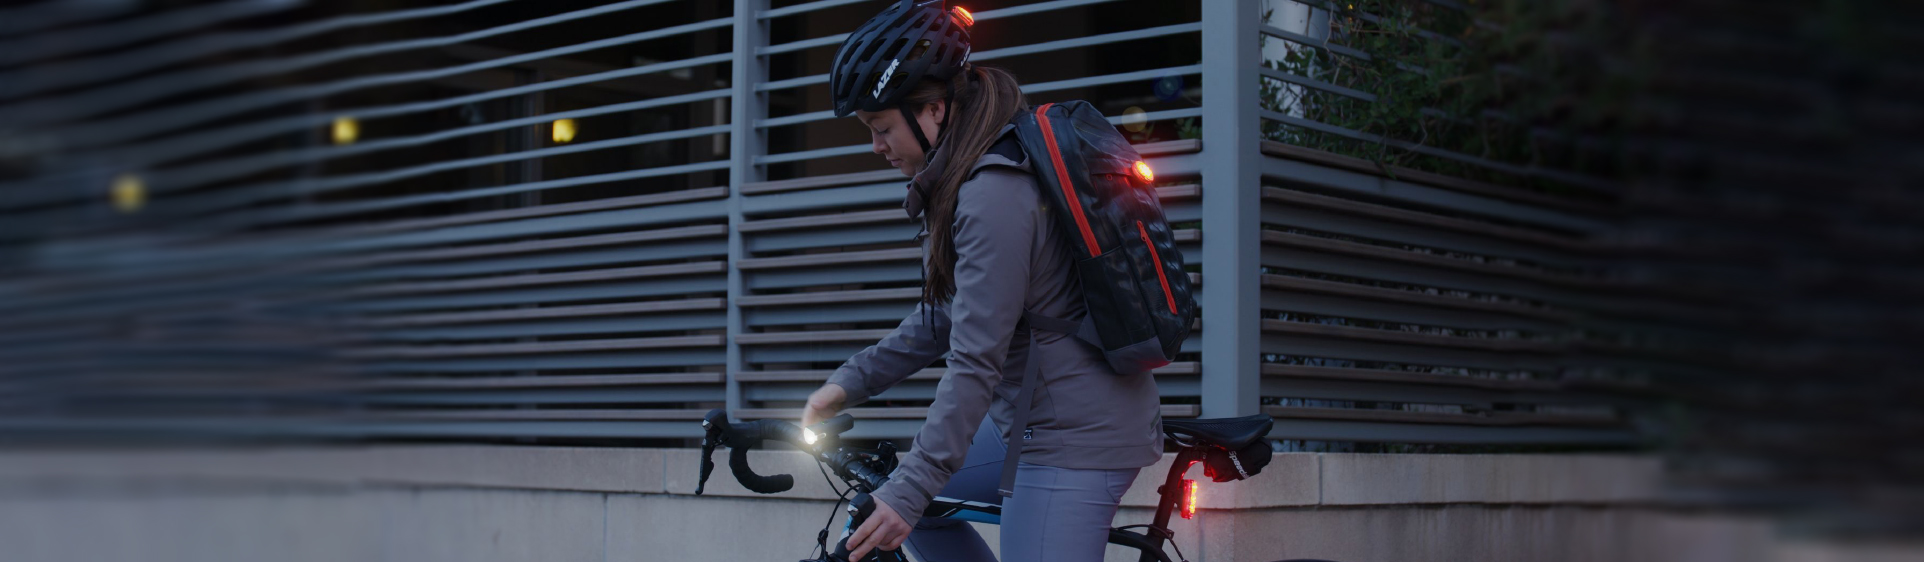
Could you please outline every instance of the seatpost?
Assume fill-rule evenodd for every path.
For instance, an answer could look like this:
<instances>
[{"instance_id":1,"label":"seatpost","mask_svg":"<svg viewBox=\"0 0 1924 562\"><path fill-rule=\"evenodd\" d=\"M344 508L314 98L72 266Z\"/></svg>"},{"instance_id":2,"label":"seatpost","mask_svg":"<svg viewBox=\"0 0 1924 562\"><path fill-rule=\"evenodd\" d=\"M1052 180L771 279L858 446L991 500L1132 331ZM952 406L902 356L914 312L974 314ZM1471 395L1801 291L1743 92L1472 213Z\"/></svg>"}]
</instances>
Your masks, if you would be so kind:
<instances>
[{"instance_id":1,"label":"seatpost","mask_svg":"<svg viewBox=\"0 0 1924 562\"><path fill-rule=\"evenodd\" d=\"M1193 447L1182 447L1172 465L1164 483L1159 490L1160 499L1149 536L1156 552L1161 552L1166 537L1161 531L1167 529L1171 516L1183 497L1181 482L1183 476L1192 463L1200 458L1200 451ZM1145 550L1140 559L1141 562L1157 562L1157 558Z\"/></svg>"}]
</instances>

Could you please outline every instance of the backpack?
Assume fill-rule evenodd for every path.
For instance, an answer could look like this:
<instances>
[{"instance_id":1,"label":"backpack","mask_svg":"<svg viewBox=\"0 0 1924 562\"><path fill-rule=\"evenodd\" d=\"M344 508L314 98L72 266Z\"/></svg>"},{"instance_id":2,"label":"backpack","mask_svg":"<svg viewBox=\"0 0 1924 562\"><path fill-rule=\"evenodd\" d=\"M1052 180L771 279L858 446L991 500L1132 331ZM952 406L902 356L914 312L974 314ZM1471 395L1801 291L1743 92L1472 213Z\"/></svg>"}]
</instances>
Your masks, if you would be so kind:
<instances>
[{"instance_id":1,"label":"backpack","mask_svg":"<svg viewBox=\"0 0 1924 562\"><path fill-rule=\"evenodd\" d=\"M1041 105L1018 112L1014 122L1018 139L1033 164L1039 185L1075 255L1088 315L1071 333L1100 348L1111 367L1121 375L1144 373L1173 361L1198 314L1181 253L1177 250L1148 169L1130 143L1091 104L1081 100Z\"/></svg>"},{"instance_id":2,"label":"backpack","mask_svg":"<svg viewBox=\"0 0 1924 562\"><path fill-rule=\"evenodd\" d=\"M1168 364L1179 351L1196 317L1197 309L1184 265L1151 182L1152 174L1131 145L1097 109L1082 100L1023 108L1013 120L1018 143L1033 167L1039 187L1075 257L1087 314L1079 323L1025 311L1022 319L1030 326L1030 349L1035 349L1037 329L1070 334L1100 349L1111 368L1121 375L1141 374ZM1005 460L998 492L1005 497L1012 495L1016 468L1022 447L1018 437L1025 431L1035 385L1039 384L1039 362L1033 352L1028 360L1011 427L1007 429Z\"/></svg>"}]
</instances>

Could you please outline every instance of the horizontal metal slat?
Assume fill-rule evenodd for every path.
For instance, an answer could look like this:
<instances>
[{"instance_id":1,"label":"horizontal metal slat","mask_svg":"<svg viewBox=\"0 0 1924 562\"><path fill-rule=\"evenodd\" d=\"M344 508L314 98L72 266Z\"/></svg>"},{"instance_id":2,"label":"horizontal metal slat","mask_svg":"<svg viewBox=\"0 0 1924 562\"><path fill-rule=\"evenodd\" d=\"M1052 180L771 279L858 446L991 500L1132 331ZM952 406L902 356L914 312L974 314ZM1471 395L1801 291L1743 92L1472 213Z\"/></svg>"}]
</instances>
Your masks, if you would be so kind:
<instances>
[{"instance_id":1,"label":"horizontal metal slat","mask_svg":"<svg viewBox=\"0 0 1924 562\"><path fill-rule=\"evenodd\" d=\"M741 192L745 195L755 195L769 193L850 185L869 184L894 180L907 181L898 169L872 171L807 177L788 180L756 182L745 183L741 187Z\"/></svg>"},{"instance_id":2,"label":"horizontal metal slat","mask_svg":"<svg viewBox=\"0 0 1924 562\"><path fill-rule=\"evenodd\" d=\"M724 382L724 374L717 373L618 374L612 375L562 375L495 377L379 379L365 380L354 387L371 390L497 389L640 386L691 384L720 384Z\"/></svg>"},{"instance_id":3,"label":"horizontal metal slat","mask_svg":"<svg viewBox=\"0 0 1924 562\"><path fill-rule=\"evenodd\" d=\"M755 17L763 20L816 11L834 7L864 2L868 0L819 0L811 2L807 2L779 8L759 11Z\"/></svg>"},{"instance_id":4,"label":"horizontal metal slat","mask_svg":"<svg viewBox=\"0 0 1924 562\"><path fill-rule=\"evenodd\" d=\"M1372 56L1365 52L1339 44L1331 43L1327 38L1319 39L1305 35L1281 29L1272 25L1265 24L1258 27L1260 32L1266 35L1326 50L1349 57L1365 61L1373 60Z\"/></svg>"},{"instance_id":5,"label":"horizontal metal slat","mask_svg":"<svg viewBox=\"0 0 1924 562\"><path fill-rule=\"evenodd\" d=\"M541 114L434 131L418 135L361 140L351 144L301 150L273 151L196 164L184 167L158 171L148 175L150 188L158 192L192 188L217 181L239 177L274 168L317 163L353 156L364 156L394 149L424 146L462 137L529 126L546 125L559 119L573 119L628 112L728 97L732 91L724 88L701 92Z\"/></svg>"},{"instance_id":6,"label":"horizontal metal slat","mask_svg":"<svg viewBox=\"0 0 1924 562\"><path fill-rule=\"evenodd\" d=\"M1428 294L1411 291L1281 275L1265 274L1261 281L1266 294L1264 307L1280 310L1288 309L1289 299L1294 298L1294 292L1333 296L1419 307L1436 310L1435 315L1446 316L1456 311L1473 313L1484 322L1501 324L1504 318L1510 318L1512 324L1520 323L1539 327L1560 325L1578 319L1576 315L1563 311L1519 304L1484 301L1467 298Z\"/></svg>"},{"instance_id":7,"label":"horizontal metal slat","mask_svg":"<svg viewBox=\"0 0 1924 562\"><path fill-rule=\"evenodd\" d=\"M1262 323L1262 332L1313 337L1346 339L1415 346L1438 347L1511 353L1526 353L1543 354L1560 352L1570 348L1567 344L1531 340L1458 337L1379 329L1266 319Z\"/></svg>"},{"instance_id":8,"label":"horizontal metal slat","mask_svg":"<svg viewBox=\"0 0 1924 562\"><path fill-rule=\"evenodd\" d=\"M572 268L595 265L674 260L703 257L720 257L726 254L726 240L718 237L712 240L706 239L623 248L566 252L548 252L478 261L464 261L430 264L388 266L328 275L327 281L344 283L432 277L448 277L558 268Z\"/></svg>"},{"instance_id":9,"label":"horizontal metal slat","mask_svg":"<svg viewBox=\"0 0 1924 562\"><path fill-rule=\"evenodd\" d=\"M407 263L509 255L638 243L725 236L728 230L726 225L699 225L693 226L560 238L482 245L394 252L346 259L333 265L340 268L361 267L397 263Z\"/></svg>"},{"instance_id":10,"label":"horizontal metal slat","mask_svg":"<svg viewBox=\"0 0 1924 562\"><path fill-rule=\"evenodd\" d=\"M843 410L858 419L927 419L929 411L928 407L904 407L868 408L858 407ZM742 420L763 419L800 419L802 411L798 408L746 408L735 411ZM1164 417L1186 418L1199 416L1201 406L1190 404L1166 404L1161 406L1161 412Z\"/></svg>"},{"instance_id":11,"label":"horizontal metal slat","mask_svg":"<svg viewBox=\"0 0 1924 562\"><path fill-rule=\"evenodd\" d=\"M726 329L727 321L724 312L717 310L709 312L679 313L654 313L644 317L628 316L569 318L559 318L505 322L418 326L376 329L359 334L360 338L371 342L396 343L459 340L494 340L512 338L630 334L641 332L679 332Z\"/></svg>"},{"instance_id":12,"label":"horizontal metal slat","mask_svg":"<svg viewBox=\"0 0 1924 562\"><path fill-rule=\"evenodd\" d=\"M365 359L426 358L489 355L510 355L674 348L709 347L722 345L723 335L698 335L643 338L628 338L620 339L460 345L397 346L344 350L341 355L350 358Z\"/></svg>"},{"instance_id":13,"label":"horizontal metal slat","mask_svg":"<svg viewBox=\"0 0 1924 562\"><path fill-rule=\"evenodd\" d=\"M1353 89L1310 78L1288 73L1266 66L1257 67L1258 74L1263 77L1316 90L1337 94L1366 102L1375 103L1378 97L1374 94Z\"/></svg>"},{"instance_id":14,"label":"horizontal metal slat","mask_svg":"<svg viewBox=\"0 0 1924 562\"><path fill-rule=\"evenodd\" d=\"M474 0L458 4L340 16L329 19L268 29L224 32L217 34L201 34L189 39L147 46L136 51L49 64L39 64L31 71L0 75L0 98L21 96L64 86L89 84L222 52L228 52L286 42L327 32L456 14L513 0Z\"/></svg>"},{"instance_id":15,"label":"horizontal metal slat","mask_svg":"<svg viewBox=\"0 0 1924 562\"><path fill-rule=\"evenodd\" d=\"M635 404L673 404L680 406L690 403L722 403L725 399L726 389L721 385L658 385L644 388L630 387L563 388L479 389L420 390L400 392L362 392L343 398L342 402L365 408L383 410L407 408L455 406L472 407L508 406L557 406L578 407L586 405L619 405L630 407Z\"/></svg>"},{"instance_id":16,"label":"horizontal metal slat","mask_svg":"<svg viewBox=\"0 0 1924 562\"><path fill-rule=\"evenodd\" d=\"M716 161L690 164L645 168L543 181L509 184L492 187L345 202L242 211L207 219L207 224L231 229L368 213L420 205L444 203L599 184L726 169L729 162Z\"/></svg>"},{"instance_id":17,"label":"horizontal metal slat","mask_svg":"<svg viewBox=\"0 0 1924 562\"><path fill-rule=\"evenodd\" d=\"M1298 357L1312 357L1345 360L1512 371L1520 370L1538 372L1552 371L1570 363L1568 356L1544 353L1526 353L1393 341L1386 338L1370 338L1373 334L1336 330L1314 331L1269 331L1269 321L1265 321L1265 332L1260 335L1259 344L1262 353ZM1350 329L1369 331L1359 327Z\"/></svg>"},{"instance_id":18,"label":"horizontal metal slat","mask_svg":"<svg viewBox=\"0 0 1924 562\"><path fill-rule=\"evenodd\" d=\"M1569 426L1606 426L1621 423L1613 416L1587 416L1551 414L1493 412L1487 415L1420 412L1387 410L1278 406L1264 406L1265 414L1281 419L1298 419L1384 422L1394 423L1501 426L1554 425Z\"/></svg>"},{"instance_id":19,"label":"horizontal metal slat","mask_svg":"<svg viewBox=\"0 0 1924 562\"><path fill-rule=\"evenodd\" d=\"M139 138L174 129L266 107L345 93L375 87L425 81L565 55L630 44L732 25L733 18L718 18L706 21L641 32L505 57L442 68L349 78L341 81L250 92L232 96L208 99L170 107L166 111L141 113L122 118L101 120L89 125L76 128L71 141L76 148L89 147ZM637 67L600 74L574 77L578 79L606 80L620 76L649 73ZM108 107L106 103L91 104L69 99L61 107L87 107L92 111ZM147 89L127 98L144 100L157 93L158 89ZM543 86L556 87L564 81L558 80ZM686 64L696 59L686 59L677 63ZM727 57L719 57L710 62L720 62Z\"/></svg>"},{"instance_id":20,"label":"horizontal metal slat","mask_svg":"<svg viewBox=\"0 0 1924 562\"><path fill-rule=\"evenodd\" d=\"M736 379L743 382L825 382L834 370L768 370L766 371L745 371L736 374ZM1196 362L1173 362L1165 366L1152 370L1153 375L1176 377L1200 375L1200 364ZM907 380L939 380L946 372L946 368L926 368L911 374Z\"/></svg>"},{"instance_id":21,"label":"horizontal metal slat","mask_svg":"<svg viewBox=\"0 0 1924 562\"><path fill-rule=\"evenodd\" d=\"M914 311L914 302L905 300L894 301L856 302L827 305L748 308L743 310L743 324L752 329L764 329L781 326L815 326L823 324L860 323L896 323Z\"/></svg>"},{"instance_id":22,"label":"horizontal metal slat","mask_svg":"<svg viewBox=\"0 0 1924 562\"><path fill-rule=\"evenodd\" d=\"M893 330L883 329L868 329L866 330L835 330L759 333L745 333L734 336L735 342L740 345L773 345L819 343L873 343L890 334Z\"/></svg>"},{"instance_id":23,"label":"horizontal metal slat","mask_svg":"<svg viewBox=\"0 0 1924 562\"><path fill-rule=\"evenodd\" d=\"M975 21L979 22L1000 18L1113 1L1116 0L1055 0L1027 5L993 10L986 10L972 14ZM845 33L768 46L757 50L756 54L760 56L790 52L816 47L839 44L850 34ZM813 3L787 7L766 11L757 15L763 18L776 17L765 14L773 14L785 15L840 5L840 0L820 0ZM807 10L797 9L807 6Z\"/></svg>"},{"instance_id":24,"label":"horizontal metal slat","mask_svg":"<svg viewBox=\"0 0 1924 562\"><path fill-rule=\"evenodd\" d=\"M1371 133L1366 133L1268 110L1259 110L1260 118L1360 141L1382 144L1411 152L1437 157L1512 175L1547 179L1602 194L1611 194L1617 191L1617 187L1611 183L1558 170L1531 165L1517 165L1464 154Z\"/></svg>"},{"instance_id":25,"label":"horizontal metal slat","mask_svg":"<svg viewBox=\"0 0 1924 562\"><path fill-rule=\"evenodd\" d=\"M415 314L356 319L353 324L374 327L436 325L578 317L639 314L701 310L722 310L725 299L717 298L655 301L630 303L512 309L471 312Z\"/></svg>"},{"instance_id":26,"label":"horizontal metal slat","mask_svg":"<svg viewBox=\"0 0 1924 562\"><path fill-rule=\"evenodd\" d=\"M1388 170L1396 179L1473 195L1527 204L1531 206L1593 216L1605 213L1608 209L1600 204L1585 200L1553 196L1397 166L1393 166ZM1316 164L1346 171L1376 175L1385 172L1380 165L1370 160L1268 140L1259 142L1261 152L1266 156Z\"/></svg>"},{"instance_id":27,"label":"horizontal metal slat","mask_svg":"<svg viewBox=\"0 0 1924 562\"><path fill-rule=\"evenodd\" d=\"M766 258L741 259L736 262L737 269L746 271L772 269L814 267L837 265L919 260L922 252L920 248L902 248L898 249L812 254Z\"/></svg>"},{"instance_id":28,"label":"horizontal metal slat","mask_svg":"<svg viewBox=\"0 0 1924 562\"><path fill-rule=\"evenodd\" d=\"M790 268L759 271L747 277L747 288L752 291L761 291L834 285L838 286L867 283L899 283L917 281L921 279L920 265L904 258L893 263L888 262L847 264L832 268Z\"/></svg>"},{"instance_id":29,"label":"horizontal metal slat","mask_svg":"<svg viewBox=\"0 0 1924 562\"><path fill-rule=\"evenodd\" d=\"M367 412L364 417L374 419L431 420L684 420L691 422L701 420L706 413L700 410L680 409L604 409L598 410L580 409L534 410L504 409L473 409L469 410L399 411L381 411Z\"/></svg>"},{"instance_id":30,"label":"horizontal metal slat","mask_svg":"<svg viewBox=\"0 0 1924 562\"><path fill-rule=\"evenodd\" d=\"M459 291L625 280L726 272L726 261L709 261L688 263L553 273L524 274L475 279L467 279L444 281L422 281L385 284L352 289L344 293L343 297L418 294L435 294Z\"/></svg>"},{"instance_id":31,"label":"horizontal metal slat","mask_svg":"<svg viewBox=\"0 0 1924 562\"><path fill-rule=\"evenodd\" d=\"M1274 187L1264 187L1262 200L1288 205L1309 207L1410 224L1490 237L1507 241L1534 245L1565 252L1595 252L1599 247L1581 239L1552 235L1545 232L1451 217Z\"/></svg>"},{"instance_id":32,"label":"horizontal metal slat","mask_svg":"<svg viewBox=\"0 0 1924 562\"><path fill-rule=\"evenodd\" d=\"M226 188L204 194L162 199L155 201L156 212L187 214L207 212L284 198L297 194L313 195L374 186L446 171L585 152L728 133L732 129L727 125L712 126L631 136L431 163L404 168L365 173L254 184Z\"/></svg>"},{"instance_id":33,"label":"horizontal metal slat","mask_svg":"<svg viewBox=\"0 0 1924 562\"><path fill-rule=\"evenodd\" d=\"M645 207L723 198L728 195L728 188L717 186L620 197L468 213L438 217L406 219L354 225L342 228L340 233L357 235L414 230L489 222L502 222L510 220L640 207Z\"/></svg>"},{"instance_id":34,"label":"horizontal metal slat","mask_svg":"<svg viewBox=\"0 0 1924 562\"><path fill-rule=\"evenodd\" d=\"M535 370L576 369L627 369L677 367L712 367L722 365L725 361L723 350L718 346L711 348L670 348L657 351L621 353L613 352L589 353L573 353L475 358L390 360L362 365L363 369L374 372L401 373L505 372Z\"/></svg>"},{"instance_id":35,"label":"horizontal metal slat","mask_svg":"<svg viewBox=\"0 0 1924 562\"><path fill-rule=\"evenodd\" d=\"M774 219L746 221L739 226L738 230L745 233L805 229L879 223L907 223L911 221L901 209L883 209L872 211L864 211Z\"/></svg>"},{"instance_id":36,"label":"horizontal metal slat","mask_svg":"<svg viewBox=\"0 0 1924 562\"><path fill-rule=\"evenodd\" d=\"M854 302L867 302L918 299L921 297L921 288L900 288L898 289L886 289L808 292L768 295L745 295L736 299L736 306L743 307L786 306Z\"/></svg>"},{"instance_id":37,"label":"horizontal metal slat","mask_svg":"<svg viewBox=\"0 0 1924 562\"><path fill-rule=\"evenodd\" d=\"M1020 88L1023 93L1032 94L1076 88L1154 79L1171 75L1200 74L1200 65L1180 66L1027 84ZM851 154L858 154L873 149L868 143L841 147L784 153L758 157L755 162L762 164L785 162ZM778 127L830 120L835 118L832 111L824 110L759 120L755 123L758 129ZM1147 120L1155 120L1200 115L1200 108L1159 111L1154 116L1144 115ZM1120 123L1121 116L1111 117L1111 123Z\"/></svg>"},{"instance_id":38,"label":"horizontal metal slat","mask_svg":"<svg viewBox=\"0 0 1924 562\"><path fill-rule=\"evenodd\" d=\"M1583 279L1551 273L1526 267L1478 262L1373 245L1276 231L1264 231L1261 236L1263 244L1339 253L1372 259L1421 265L1425 267L1457 270L1583 290L1622 289L1624 285L1598 280Z\"/></svg>"}]
</instances>

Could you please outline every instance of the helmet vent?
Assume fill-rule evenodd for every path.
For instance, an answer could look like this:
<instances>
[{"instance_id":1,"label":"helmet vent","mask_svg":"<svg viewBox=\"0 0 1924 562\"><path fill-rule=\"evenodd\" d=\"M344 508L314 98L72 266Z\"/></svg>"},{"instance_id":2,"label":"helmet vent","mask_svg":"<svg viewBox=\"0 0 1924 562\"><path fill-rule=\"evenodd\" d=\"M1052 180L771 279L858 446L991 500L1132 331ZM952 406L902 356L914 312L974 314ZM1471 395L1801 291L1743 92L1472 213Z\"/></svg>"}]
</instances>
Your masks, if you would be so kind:
<instances>
[{"instance_id":1,"label":"helmet vent","mask_svg":"<svg viewBox=\"0 0 1924 562\"><path fill-rule=\"evenodd\" d=\"M916 45L902 61L907 62L918 60L928 49L932 42L925 39L918 42Z\"/></svg>"}]
</instances>

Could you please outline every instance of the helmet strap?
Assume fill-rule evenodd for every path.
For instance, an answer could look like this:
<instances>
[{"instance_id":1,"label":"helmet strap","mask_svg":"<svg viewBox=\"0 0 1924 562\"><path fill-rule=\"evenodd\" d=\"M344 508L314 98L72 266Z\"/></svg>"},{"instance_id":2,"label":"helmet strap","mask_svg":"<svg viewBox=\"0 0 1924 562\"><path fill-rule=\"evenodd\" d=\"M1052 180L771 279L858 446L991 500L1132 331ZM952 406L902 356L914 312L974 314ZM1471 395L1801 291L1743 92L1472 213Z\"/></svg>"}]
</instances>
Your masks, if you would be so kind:
<instances>
[{"instance_id":1,"label":"helmet strap","mask_svg":"<svg viewBox=\"0 0 1924 562\"><path fill-rule=\"evenodd\" d=\"M910 130L924 152L924 158L928 157L932 151L932 146L922 131L919 122L907 103L897 107L909 125ZM944 99L944 115L938 123L937 137L941 139L946 131L946 126L954 110L955 80L950 80L946 85L946 91ZM961 79L966 80L969 72L969 66L964 66Z\"/></svg>"},{"instance_id":2,"label":"helmet strap","mask_svg":"<svg viewBox=\"0 0 1924 562\"><path fill-rule=\"evenodd\" d=\"M909 129L919 144L924 153L925 159L929 156L932 150L932 146L922 131L919 121L915 116L915 112L911 110L908 103L897 107L904 118Z\"/></svg>"}]
</instances>

